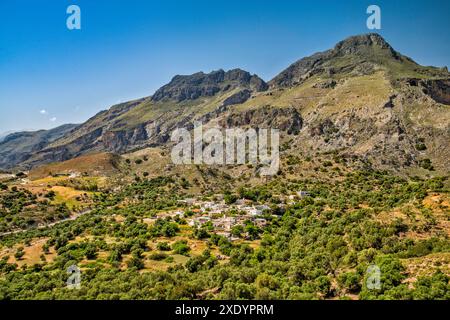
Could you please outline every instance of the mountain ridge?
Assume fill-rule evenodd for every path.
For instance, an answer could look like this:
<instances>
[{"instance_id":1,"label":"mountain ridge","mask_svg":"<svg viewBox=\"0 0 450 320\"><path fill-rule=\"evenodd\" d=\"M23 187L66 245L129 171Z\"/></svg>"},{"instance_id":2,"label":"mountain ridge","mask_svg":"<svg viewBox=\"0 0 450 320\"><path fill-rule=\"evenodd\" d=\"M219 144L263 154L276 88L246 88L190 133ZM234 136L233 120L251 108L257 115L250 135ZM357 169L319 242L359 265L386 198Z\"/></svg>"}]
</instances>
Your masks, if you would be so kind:
<instances>
[{"instance_id":1,"label":"mountain ridge","mask_svg":"<svg viewBox=\"0 0 450 320\"><path fill-rule=\"evenodd\" d=\"M294 139L299 134L312 149L319 147L325 150L347 149L349 152L383 158L381 164L390 153L377 151L376 143L383 143L397 158L386 162L390 165L399 160L401 166L418 165L423 152L415 149L415 140L426 138L413 136L423 134L429 138L431 146L441 142L448 136L449 112L445 106L450 104L450 75L445 68L424 67L398 52L380 35L374 33L350 37L337 43L333 48L296 61L267 83L259 77L241 69L219 70L208 73L200 72L189 75L178 75L151 96L119 104L99 113L71 131L46 144L23 161L10 162L9 168L17 165L28 168L51 162L68 160L91 152L105 152L124 153L151 146L168 146L171 131L178 127L192 128L194 119L207 123L213 120L223 125L266 126L272 123L282 128L285 136ZM440 163L442 156L437 153L437 147L430 147L431 153ZM364 140L378 136L380 140L364 147ZM366 128L372 121L381 125L371 132ZM399 138L387 139L393 132L398 132ZM436 119L430 119L430 112L440 116ZM308 153L304 146L295 146ZM406 150L403 155L397 148Z\"/></svg>"},{"instance_id":2,"label":"mountain ridge","mask_svg":"<svg viewBox=\"0 0 450 320\"><path fill-rule=\"evenodd\" d=\"M388 63L392 63L389 59L394 61L394 66L386 66L389 68L400 67L396 64L405 64L404 68L396 71L394 78L409 75L415 75L420 77L421 73L423 77L449 77L450 75L446 68L428 67L421 66L410 58L403 55L398 52L382 37L378 34L374 33L352 36L339 42L331 49L322 52L318 52L310 56L301 59L293 63L279 74L269 81L270 88L279 87L287 87L298 84L314 74L325 73L329 75L334 73L354 71L361 74L369 73ZM338 63L335 61L339 59L343 60ZM350 57L351 59L344 60L344 59Z\"/></svg>"},{"instance_id":3,"label":"mountain ridge","mask_svg":"<svg viewBox=\"0 0 450 320\"><path fill-rule=\"evenodd\" d=\"M10 169L15 166L15 165L28 160L32 155L32 153L43 149L51 143L64 135L69 133L79 125L76 124L67 124L48 130L14 132L4 137L0 142L0 167L6 169Z\"/></svg>"},{"instance_id":4,"label":"mountain ridge","mask_svg":"<svg viewBox=\"0 0 450 320\"><path fill-rule=\"evenodd\" d=\"M173 99L179 102L186 100L194 100L203 96L212 96L221 91L231 90L237 88L247 88L258 92L265 91L268 87L264 81L256 75L252 75L248 72L240 69L234 69L227 71L221 69L209 73L199 72L189 75L175 75L170 82L159 89L152 96L152 101L159 101L165 99Z\"/></svg>"}]
</instances>

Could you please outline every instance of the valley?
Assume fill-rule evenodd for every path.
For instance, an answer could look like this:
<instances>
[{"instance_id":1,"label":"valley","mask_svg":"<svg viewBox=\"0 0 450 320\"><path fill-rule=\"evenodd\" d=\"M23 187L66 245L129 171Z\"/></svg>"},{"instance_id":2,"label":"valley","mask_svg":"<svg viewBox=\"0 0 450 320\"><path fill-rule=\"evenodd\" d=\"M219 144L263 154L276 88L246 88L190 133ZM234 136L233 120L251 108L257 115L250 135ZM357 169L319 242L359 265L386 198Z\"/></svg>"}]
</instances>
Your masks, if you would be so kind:
<instances>
[{"instance_id":1,"label":"valley","mask_svg":"<svg viewBox=\"0 0 450 320\"><path fill-rule=\"evenodd\" d=\"M298 60L267 83L257 76L239 69L176 76L151 96L119 104L99 113L82 124L65 126L48 131L13 133L0 141L0 299L137 299L141 300L190 299L370 300L379 299L427 300L450 299L450 182L449 178L450 136L449 73L445 68L423 67L396 51L378 33L351 37L340 42L332 49ZM202 122L205 129L276 129L280 131L279 168L273 175L262 175L261 165L252 163L173 163L171 153L176 143L170 139L174 129L183 128L189 133L193 131L195 122ZM75 291L66 287L67 269L74 264L81 269L81 287ZM368 268L375 265L381 270L380 288L375 290L368 285Z\"/></svg>"}]
</instances>

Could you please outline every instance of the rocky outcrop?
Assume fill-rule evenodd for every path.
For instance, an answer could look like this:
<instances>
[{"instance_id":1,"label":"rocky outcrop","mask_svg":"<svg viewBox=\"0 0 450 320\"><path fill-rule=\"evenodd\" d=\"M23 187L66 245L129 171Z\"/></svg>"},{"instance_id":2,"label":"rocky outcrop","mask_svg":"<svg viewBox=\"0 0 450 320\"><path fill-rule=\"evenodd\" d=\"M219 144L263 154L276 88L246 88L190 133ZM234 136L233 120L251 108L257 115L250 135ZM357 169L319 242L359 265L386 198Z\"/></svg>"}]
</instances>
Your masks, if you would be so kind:
<instances>
[{"instance_id":1,"label":"rocky outcrop","mask_svg":"<svg viewBox=\"0 0 450 320\"><path fill-rule=\"evenodd\" d=\"M330 80L323 81L313 85L313 88L318 88L322 89L335 88L338 82L332 79L328 79Z\"/></svg>"},{"instance_id":2,"label":"rocky outcrop","mask_svg":"<svg viewBox=\"0 0 450 320\"><path fill-rule=\"evenodd\" d=\"M419 73L432 76L442 76L446 77L450 76L445 69L426 67L422 67L408 57L402 55L393 49L385 39L376 33L367 34L350 37L340 42L332 49L301 59L290 66L269 82L269 88L285 88L299 85L312 76L320 74L326 76L331 76L335 74L354 76L371 74L380 69L385 69L389 71L394 79L398 77L402 77L402 70ZM396 65L396 69L391 67Z\"/></svg>"},{"instance_id":3,"label":"rocky outcrop","mask_svg":"<svg viewBox=\"0 0 450 320\"><path fill-rule=\"evenodd\" d=\"M420 81L420 84L423 88L423 92L428 95L434 100L439 103L447 105L450 105L450 77L449 79L431 80L424 80Z\"/></svg>"},{"instance_id":4,"label":"rocky outcrop","mask_svg":"<svg viewBox=\"0 0 450 320\"><path fill-rule=\"evenodd\" d=\"M233 111L218 123L223 127L230 128L239 127L266 128L277 129L288 134L298 134L302 128L303 122L302 117L296 109L291 107L286 107L282 108L269 106L265 106L260 108L248 110L243 112L239 112Z\"/></svg>"},{"instance_id":5,"label":"rocky outcrop","mask_svg":"<svg viewBox=\"0 0 450 320\"><path fill-rule=\"evenodd\" d=\"M383 53L391 58L398 60L402 58L401 54L395 51L391 46L383 37L378 34L374 33L369 33L371 34L366 34L354 36L348 38L336 44L336 46L330 52L331 56L358 55L362 55L367 58L368 49L371 50L374 48L381 50L384 50Z\"/></svg>"},{"instance_id":6,"label":"rocky outcrop","mask_svg":"<svg viewBox=\"0 0 450 320\"><path fill-rule=\"evenodd\" d=\"M147 138L147 134L145 129L143 125L141 125L133 130L113 131L107 131L102 137L103 141L103 145L106 150L120 153L126 151L127 146L134 144L141 140L145 140Z\"/></svg>"},{"instance_id":7,"label":"rocky outcrop","mask_svg":"<svg viewBox=\"0 0 450 320\"><path fill-rule=\"evenodd\" d=\"M174 100L178 102L197 99L201 97L208 97L213 96L220 92L224 92L238 88L245 88L256 91L263 91L267 89L267 84L257 76L239 69L235 69L227 72L223 70L214 71L208 74L201 72L186 76L178 75L173 78L170 83L157 90L152 97L152 101L160 101L165 99Z\"/></svg>"},{"instance_id":8,"label":"rocky outcrop","mask_svg":"<svg viewBox=\"0 0 450 320\"><path fill-rule=\"evenodd\" d=\"M251 96L251 91L247 89L240 91L224 100L223 105L223 107L226 107L230 105L241 104L247 101Z\"/></svg>"}]
</instances>

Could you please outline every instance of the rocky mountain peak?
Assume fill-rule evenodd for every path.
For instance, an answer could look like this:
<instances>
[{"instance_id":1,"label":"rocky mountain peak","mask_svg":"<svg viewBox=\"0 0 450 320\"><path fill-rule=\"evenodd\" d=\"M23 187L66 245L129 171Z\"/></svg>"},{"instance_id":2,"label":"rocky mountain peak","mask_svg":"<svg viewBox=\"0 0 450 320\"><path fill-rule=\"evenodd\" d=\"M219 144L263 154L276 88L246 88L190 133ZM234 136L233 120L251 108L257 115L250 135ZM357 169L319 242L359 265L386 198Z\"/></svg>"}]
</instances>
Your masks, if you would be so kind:
<instances>
[{"instance_id":1,"label":"rocky mountain peak","mask_svg":"<svg viewBox=\"0 0 450 320\"><path fill-rule=\"evenodd\" d=\"M347 54L351 54L357 51L359 48L378 47L382 49L392 49L391 45L381 36L377 33L367 33L369 34L364 34L350 37L339 42L338 42L334 48L335 51L340 51Z\"/></svg>"},{"instance_id":2,"label":"rocky mountain peak","mask_svg":"<svg viewBox=\"0 0 450 320\"><path fill-rule=\"evenodd\" d=\"M360 73L369 73L375 69L375 66L387 66L391 61L400 64L406 61L418 67L411 59L403 56L393 49L389 43L381 36L375 33L371 33L350 37L337 43L334 48L326 51L317 53L299 60L290 66L269 82L271 87L289 87L300 83L311 76L320 73L329 74L347 72L358 69Z\"/></svg>"},{"instance_id":3,"label":"rocky mountain peak","mask_svg":"<svg viewBox=\"0 0 450 320\"><path fill-rule=\"evenodd\" d=\"M240 69L235 69L227 71L221 69L208 73L200 72L189 75L178 75L173 78L170 83L162 87L156 91L152 98L153 101L158 101L166 99L173 100L180 102L186 100L194 100L198 98L212 96L222 91L223 92L237 88L248 89L259 92L267 89L267 84L260 78L256 75L252 75L248 72Z\"/></svg>"},{"instance_id":4,"label":"rocky mountain peak","mask_svg":"<svg viewBox=\"0 0 450 320\"><path fill-rule=\"evenodd\" d=\"M335 54L350 54L365 53L366 50L383 49L387 50L392 53L393 57L397 58L400 56L398 54L384 38L380 35L376 33L367 34L352 36L340 42L334 47L333 52Z\"/></svg>"},{"instance_id":5,"label":"rocky mountain peak","mask_svg":"<svg viewBox=\"0 0 450 320\"><path fill-rule=\"evenodd\" d=\"M165 147L174 128L189 127L196 119L206 123L213 121L228 126L276 127L289 135L303 134L302 139L314 141L311 146L322 148L359 148L358 141L366 141L369 136L387 140L374 140L374 146L384 143L393 147L382 150L407 150L396 155L404 163L414 163L414 157L422 156L414 146L426 140L431 154L442 164L448 155L433 151L432 145L441 145L448 141L448 110L441 105L450 105L450 75L446 68L424 67L395 51L380 35L374 33L350 37L338 43L329 50L311 55L294 63L269 82L273 91L257 94L268 89L268 85L259 77L241 69L219 70L208 73L200 72L189 75L177 75L169 83L158 90L153 96L119 104L99 113L80 126L49 133L44 131L30 134L26 133L8 136L0 144L0 168L10 168L20 166L25 169L45 163L66 160L92 152L114 152L123 153L148 147L160 146ZM400 106L408 106L418 113L417 119L436 128L435 134L418 122L405 129L395 114L404 112ZM419 137L404 138L407 131L420 133ZM371 153L386 162L376 149ZM325 100L322 91L328 96ZM372 125L377 118L377 125Z\"/></svg>"}]
</instances>

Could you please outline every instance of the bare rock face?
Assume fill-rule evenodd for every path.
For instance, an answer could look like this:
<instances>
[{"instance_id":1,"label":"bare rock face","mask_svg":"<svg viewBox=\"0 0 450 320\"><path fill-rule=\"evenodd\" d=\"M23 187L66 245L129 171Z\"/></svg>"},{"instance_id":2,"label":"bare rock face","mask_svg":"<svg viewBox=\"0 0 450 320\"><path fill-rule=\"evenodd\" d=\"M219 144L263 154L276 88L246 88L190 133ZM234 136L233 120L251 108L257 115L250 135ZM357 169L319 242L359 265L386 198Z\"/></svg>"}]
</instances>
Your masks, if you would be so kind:
<instances>
[{"instance_id":1,"label":"bare rock face","mask_svg":"<svg viewBox=\"0 0 450 320\"><path fill-rule=\"evenodd\" d=\"M166 99L174 100L179 102L186 100L194 100L200 97L208 97L213 96L221 91L225 92L237 88L245 88L256 91L263 91L267 89L267 84L256 75L251 75L247 72L239 69L236 69L225 72L224 70L214 71L208 74L201 72L186 76L178 75L174 77L170 83L161 88L153 95L152 100L155 101L160 101Z\"/></svg>"},{"instance_id":2,"label":"bare rock face","mask_svg":"<svg viewBox=\"0 0 450 320\"><path fill-rule=\"evenodd\" d=\"M379 166L388 165L392 169L397 169L405 166L409 166L415 162L418 156L418 152L414 149L414 141L411 140L402 122L397 115L387 108L373 113L368 117L361 113L339 114L327 119L320 121L314 121L308 124L303 134L303 138L308 141L313 146L314 150L329 151L342 150L347 154L357 155L371 160L375 164Z\"/></svg>"},{"instance_id":3,"label":"bare rock face","mask_svg":"<svg viewBox=\"0 0 450 320\"><path fill-rule=\"evenodd\" d=\"M241 104L247 101L251 96L251 91L247 89L240 91L224 100L223 105L225 107L230 105Z\"/></svg>"},{"instance_id":4,"label":"bare rock face","mask_svg":"<svg viewBox=\"0 0 450 320\"><path fill-rule=\"evenodd\" d=\"M239 127L266 128L278 129L290 135L293 134L298 134L302 127L303 121L301 116L295 108L289 107L282 108L267 106L261 108L253 109L242 112L237 112L233 111L222 120L219 122L221 126L228 128Z\"/></svg>"},{"instance_id":5,"label":"bare rock face","mask_svg":"<svg viewBox=\"0 0 450 320\"><path fill-rule=\"evenodd\" d=\"M103 145L105 149L111 152L121 153L127 151L129 145L138 145L145 142L148 138L146 129L145 124L142 124L132 130L111 131L107 131L102 137L103 141Z\"/></svg>"},{"instance_id":6,"label":"bare rock face","mask_svg":"<svg viewBox=\"0 0 450 320\"><path fill-rule=\"evenodd\" d=\"M443 79L441 80L421 80L420 85L424 88L423 92L428 95L434 100L439 103L447 105L450 105L450 79Z\"/></svg>"}]
</instances>

